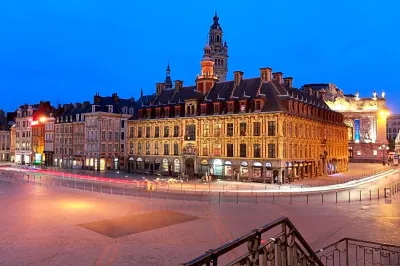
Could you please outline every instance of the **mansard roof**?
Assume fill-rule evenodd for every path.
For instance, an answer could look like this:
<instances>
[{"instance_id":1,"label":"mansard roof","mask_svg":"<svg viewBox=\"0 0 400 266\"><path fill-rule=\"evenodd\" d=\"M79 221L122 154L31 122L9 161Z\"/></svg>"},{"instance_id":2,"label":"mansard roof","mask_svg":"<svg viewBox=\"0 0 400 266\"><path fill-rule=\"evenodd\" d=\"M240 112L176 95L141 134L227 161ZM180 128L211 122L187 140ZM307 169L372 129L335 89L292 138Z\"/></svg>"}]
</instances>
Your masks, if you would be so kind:
<instances>
[{"instance_id":1,"label":"mansard roof","mask_svg":"<svg viewBox=\"0 0 400 266\"><path fill-rule=\"evenodd\" d=\"M146 104L143 103L139 108L157 107L174 106L184 104L185 101L194 99L200 104L210 104L218 102L223 102L232 101L237 102L245 100L249 103L248 109L249 113L255 110L255 99L262 99L267 103L262 105L261 112L289 112L286 102L290 100L300 102L323 109L329 109L324 100L303 90L290 87L286 83L282 83L275 79L269 81L265 81L258 77L239 80L241 82L230 81L215 83L208 93L204 95L199 91L196 90L196 86L190 86L179 88L164 89L159 95L155 95L153 99ZM217 113L222 114L227 113L227 106L222 103L221 110ZM133 120L137 119L137 113L130 119ZM209 109L206 114L213 114Z\"/></svg>"}]
</instances>

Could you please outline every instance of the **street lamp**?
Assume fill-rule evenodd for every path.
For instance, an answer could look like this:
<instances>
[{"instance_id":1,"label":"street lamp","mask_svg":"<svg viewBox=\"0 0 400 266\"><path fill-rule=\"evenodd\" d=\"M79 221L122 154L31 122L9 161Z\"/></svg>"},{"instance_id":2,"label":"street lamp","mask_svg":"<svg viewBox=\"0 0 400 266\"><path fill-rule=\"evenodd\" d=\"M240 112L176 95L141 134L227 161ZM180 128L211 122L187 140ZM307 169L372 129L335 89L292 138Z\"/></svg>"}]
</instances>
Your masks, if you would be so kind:
<instances>
[{"instance_id":1,"label":"street lamp","mask_svg":"<svg viewBox=\"0 0 400 266\"><path fill-rule=\"evenodd\" d=\"M385 165L385 151L389 150L389 147L384 144L380 146L379 145L379 150L383 151L382 152L382 164Z\"/></svg>"}]
</instances>

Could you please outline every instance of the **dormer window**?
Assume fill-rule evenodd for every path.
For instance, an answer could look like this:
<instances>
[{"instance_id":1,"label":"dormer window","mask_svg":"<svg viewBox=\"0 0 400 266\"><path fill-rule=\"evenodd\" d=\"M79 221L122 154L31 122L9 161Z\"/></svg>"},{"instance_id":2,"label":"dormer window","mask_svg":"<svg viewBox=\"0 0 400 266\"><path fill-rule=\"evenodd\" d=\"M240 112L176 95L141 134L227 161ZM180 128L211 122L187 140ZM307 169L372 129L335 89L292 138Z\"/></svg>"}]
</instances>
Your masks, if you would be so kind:
<instances>
[{"instance_id":1,"label":"dormer window","mask_svg":"<svg viewBox=\"0 0 400 266\"><path fill-rule=\"evenodd\" d=\"M219 103L214 103L214 114L219 114L220 112L220 103L218 102Z\"/></svg>"},{"instance_id":2,"label":"dormer window","mask_svg":"<svg viewBox=\"0 0 400 266\"><path fill-rule=\"evenodd\" d=\"M113 106L111 105L106 106L108 107L108 111L109 113L113 113Z\"/></svg>"},{"instance_id":3,"label":"dormer window","mask_svg":"<svg viewBox=\"0 0 400 266\"><path fill-rule=\"evenodd\" d=\"M201 104L201 115L206 115L207 110L206 106L207 108L206 104Z\"/></svg>"},{"instance_id":4,"label":"dormer window","mask_svg":"<svg viewBox=\"0 0 400 266\"><path fill-rule=\"evenodd\" d=\"M141 108L138 112L138 117L139 119L143 118L143 111Z\"/></svg>"},{"instance_id":5,"label":"dormer window","mask_svg":"<svg viewBox=\"0 0 400 266\"><path fill-rule=\"evenodd\" d=\"M129 108L129 114L133 115L134 111L134 108Z\"/></svg>"},{"instance_id":6,"label":"dormer window","mask_svg":"<svg viewBox=\"0 0 400 266\"><path fill-rule=\"evenodd\" d=\"M146 110L147 118L150 119L151 117L151 108L149 108Z\"/></svg>"},{"instance_id":7,"label":"dormer window","mask_svg":"<svg viewBox=\"0 0 400 266\"><path fill-rule=\"evenodd\" d=\"M161 109L160 108L156 108L156 117L159 118L160 117L160 113Z\"/></svg>"},{"instance_id":8,"label":"dormer window","mask_svg":"<svg viewBox=\"0 0 400 266\"><path fill-rule=\"evenodd\" d=\"M70 117L70 121L71 123L73 119L72 118L72 114Z\"/></svg>"},{"instance_id":9,"label":"dormer window","mask_svg":"<svg viewBox=\"0 0 400 266\"><path fill-rule=\"evenodd\" d=\"M234 103L232 102L228 102L228 113L233 113L234 111Z\"/></svg>"},{"instance_id":10,"label":"dormer window","mask_svg":"<svg viewBox=\"0 0 400 266\"><path fill-rule=\"evenodd\" d=\"M175 106L175 117L179 117L181 112L180 109L181 111L181 107L179 106Z\"/></svg>"},{"instance_id":11,"label":"dormer window","mask_svg":"<svg viewBox=\"0 0 400 266\"><path fill-rule=\"evenodd\" d=\"M92 105L92 113L96 112L96 105Z\"/></svg>"},{"instance_id":12,"label":"dormer window","mask_svg":"<svg viewBox=\"0 0 400 266\"><path fill-rule=\"evenodd\" d=\"M262 107L262 101L261 99L257 99L256 101L255 99L255 111L259 111L257 112L261 111Z\"/></svg>"},{"instance_id":13,"label":"dormer window","mask_svg":"<svg viewBox=\"0 0 400 266\"><path fill-rule=\"evenodd\" d=\"M80 115L78 114L76 114L76 121L80 121L79 120Z\"/></svg>"},{"instance_id":14,"label":"dormer window","mask_svg":"<svg viewBox=\"0 0 400 266\"><path fill-rule=\"evenodd\" d=\"M169 116L170 108L171 107L165 107L164 110L164 117L169 117L170 115Z\"/></svg>"},{"instance_id":15,"label":"dormer window","mask_svg":"<svg viewBox=\"0 0 400 266\"><path fill-rule=\"evenodd\" d=\"M240 100L240 112L246 112L246 100L242 100L241 102Z\"/></svg>"}]
</instances>

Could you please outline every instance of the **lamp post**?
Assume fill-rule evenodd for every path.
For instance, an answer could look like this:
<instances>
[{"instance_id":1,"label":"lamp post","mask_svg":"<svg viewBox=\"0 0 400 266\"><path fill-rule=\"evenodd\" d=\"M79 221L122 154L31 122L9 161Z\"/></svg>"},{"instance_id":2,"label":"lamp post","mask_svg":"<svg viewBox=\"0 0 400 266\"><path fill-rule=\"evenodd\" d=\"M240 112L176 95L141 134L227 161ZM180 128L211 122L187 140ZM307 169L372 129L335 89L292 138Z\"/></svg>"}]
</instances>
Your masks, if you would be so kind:
<instances>
[{"instance_id":1,"label":"lamp post","mask_svg":"<svg viewBox=\"0 0 400 266\"><path fill-rule=\"evenodd\" d=\"M382 152L382 164L385 165L385 153L388 149L389 151L389 147L384 144L380 146L379 145L379 150L383 151Z\"/></svg>"}]
</instances>

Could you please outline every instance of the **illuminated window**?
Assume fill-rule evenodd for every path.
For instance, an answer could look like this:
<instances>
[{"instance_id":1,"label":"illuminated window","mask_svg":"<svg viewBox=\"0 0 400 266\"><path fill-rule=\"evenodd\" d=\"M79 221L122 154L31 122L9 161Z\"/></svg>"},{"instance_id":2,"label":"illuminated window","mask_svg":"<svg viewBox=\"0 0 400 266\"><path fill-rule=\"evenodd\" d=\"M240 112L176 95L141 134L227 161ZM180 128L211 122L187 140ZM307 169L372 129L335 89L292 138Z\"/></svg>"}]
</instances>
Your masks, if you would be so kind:
<instances>
[{"instance_id":1,"label":"illuminated window","mask_svg":"<svg viewBox=\"0 0 400 266\"><path fill-rule=\"evenodd\" d=\"M361 151L357 151L357 155L360 156L361 155Z\"/></svg>"},{"instance_id":2,"label":"illuminated window","mask_svg":"<svg viewBox=\"0 0 400 266\"><path fill-rule=\"evenodd\" d=\"M377 154L377 150L373 150L373 155L376 156Z\"/></svg>"}]
</instances>

